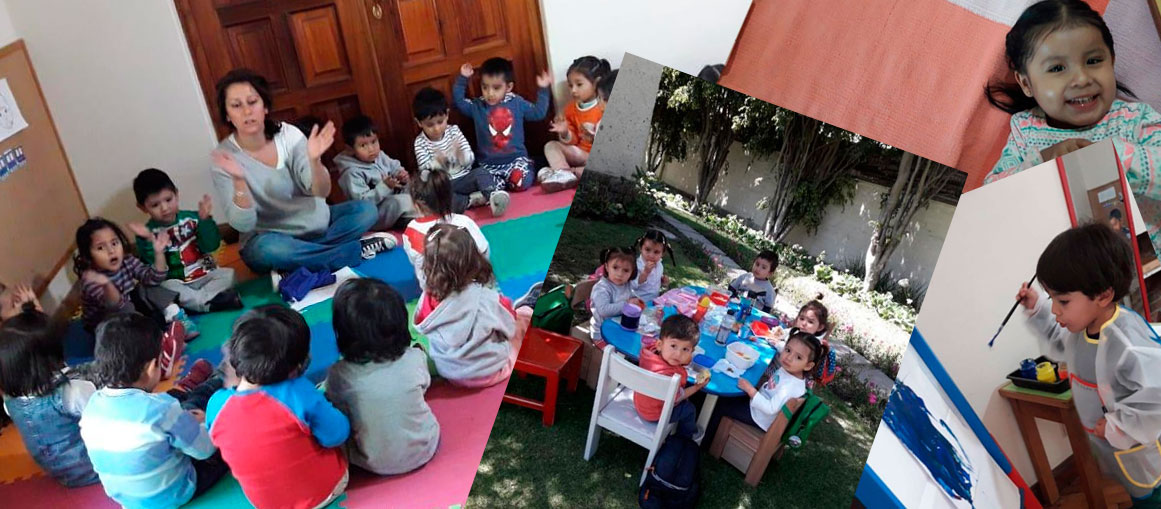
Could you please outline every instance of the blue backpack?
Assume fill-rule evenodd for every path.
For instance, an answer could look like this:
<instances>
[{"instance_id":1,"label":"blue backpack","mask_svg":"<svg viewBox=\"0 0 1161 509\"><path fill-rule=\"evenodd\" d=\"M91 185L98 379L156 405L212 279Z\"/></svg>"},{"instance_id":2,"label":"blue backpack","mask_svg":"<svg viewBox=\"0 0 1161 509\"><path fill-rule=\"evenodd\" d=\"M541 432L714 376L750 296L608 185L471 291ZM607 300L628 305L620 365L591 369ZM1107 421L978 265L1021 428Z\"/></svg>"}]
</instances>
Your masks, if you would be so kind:
<instances>
[{"instance_id":1,"label":"blue backpack","mask_svg":"<svg viewBox=\"0 0 1161 509\"><path fill-rule=\"evenodd\" d=\"M639 492L639 504L642 509L679 509L694 508L700 495L699 474L700 448L696 442L687 437L669 436L661 447Z\"/></svg>"}]
</instances>

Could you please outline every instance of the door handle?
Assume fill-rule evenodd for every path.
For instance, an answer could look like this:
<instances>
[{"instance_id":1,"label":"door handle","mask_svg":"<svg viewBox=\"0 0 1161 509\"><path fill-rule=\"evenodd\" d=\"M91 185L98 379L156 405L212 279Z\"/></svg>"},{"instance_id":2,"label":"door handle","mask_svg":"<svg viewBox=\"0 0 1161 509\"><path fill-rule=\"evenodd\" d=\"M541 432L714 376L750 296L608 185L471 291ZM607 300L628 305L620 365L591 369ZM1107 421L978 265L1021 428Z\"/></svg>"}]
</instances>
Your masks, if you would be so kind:
<instances>
[{"instance_id":1,"label":"door handle","mask_svg":"<svg viewBox=\"0 0 1161 509\"><path fill-rule=\"evenodd\" d=\"M383 10L380 3L376 3L371 7L371 12L375 19L382 19Z\"/></svg>"}]
</instances>

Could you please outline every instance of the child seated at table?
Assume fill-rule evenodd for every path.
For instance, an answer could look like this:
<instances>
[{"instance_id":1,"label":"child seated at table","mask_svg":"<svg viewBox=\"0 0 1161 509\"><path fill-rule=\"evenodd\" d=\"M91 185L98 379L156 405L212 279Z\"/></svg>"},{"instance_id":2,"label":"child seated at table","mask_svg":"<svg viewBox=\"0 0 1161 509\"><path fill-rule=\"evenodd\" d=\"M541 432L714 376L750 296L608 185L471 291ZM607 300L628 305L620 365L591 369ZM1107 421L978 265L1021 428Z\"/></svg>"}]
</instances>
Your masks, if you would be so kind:
<instances>
[{"instance_id":1,"label":"child seated at table","mask_svg":"<svg viewBox=\"0 0 1161 509\"><path fill-rule=\"evenodd\" d=\"M1161 408L1157 404L1161 397L1161 347L1156 333L1140 315L1116 305L1129 291L1134 276L1133 255L1130 245L1122 236L1105 225L1095 223L1065 231L1051 241L1039 258L1036 271L1046 296L1024 283L1017 294L1018 301L1026 308L1030 326L1038 333L1041 351L1050 358L1067 361L1072 380L1072 399L1092 449L1104 473L1118 480L1138 502L1161 499L1157 486L1161 476Z\"/></svg>"},{"instance_id":2,"label":"child seated at table","mask_svg":"<svg viewBox=\"0 0 1161 509\"><path fill-rule=\"evenodd\" d=\"M676 265L674 254L667 237L660 230L650 229L641 237L637 240L635 246L640 255L636 258L637 276L632 279L631 287L633 294L645 302L651 302L660 295L661 288L667 284L668 280L664 275L664 268L662 262L663 255L668 251L672 262Z\"/></svg>"},{"instance_id":3,"label":"child seated at table","mask_svg":"<svg viewBox=\"0 0 1161 509\"><path fill-rule=\"evenodd\" d=\"M639 354L639 367L666 376L676 374L680 376L683 389L678 392L669 422L677 424L676 435L697 439L696 408L688 399L708 384L710 377L702 377L693 386L685 387L688 376L686 367L691 361L701 333L697 325L691 318L676 313L662 321L660 339L648 346L643 345ZM665 402L635 392L634 405L639 415L646 421L658 422Z\"/></svg>"},{"instance_id":4,"label":"child seated at table","mask_svg":"<svg viewBox=\"0 0 1161 509\"><path fill-rule=\"evenodd\" d=\"M751 271L735 278L729 285L731 296L738 296L753 299L753 307L768 313L773 309L777 295L777 291L770 282L769 278L777 268L779 263L777 253L771 250L762 250L753 261Z\"/></svg>"},{"instance_id":5,"label":"child seated at table","mask_svg":"<svg viewBox=\"0 0 1161 509\"><path fill-rule=\"evenodd\" d=\"M602 350L605 344L599 329L606 318L619 315L625 303L632 301L644 308L644 302L633 296L630 281L637 276L635 261L636 255L633 249L621 247L603 249L600 256L603 273L599 280L593 287L590 298L589 309L592 316L590 323L591 334L595 345Z\"/></svg>"},{"instance_id":6,"label":"child seated at table","mask_svg":"<svg viewBox=\"0 0 1161 509\"><path fill-rule=\"evenodd\" d=\"M820 293L812 300L803 306L792 321L784 322L789 328L789 332L779 328L775 328L772 335L768 338L768 342L777 349L781 351L790 335L799 331L803 331L815 336L825 344L825 339L830 330L829 323L829 312L827 307L821 302L824 296Z\"/></svg>"},{"instance_id":7,"label":"child seated at table","mask_svg":"<svg viewBox=\"0 0 1161 509\"><path fill-rule=\"evenodd\" d=\"M777 354L766 371L771 373L760 378L757 388L744 378L738 378L737 387L747 394L748 398L725 398L719 401L707 427L711 442L721 417L728 416L740 423L758 427L764 431L768 430L786 402L805 395L807 387L807 378L815 376L816 363L829 356L829 348L814 335L803 331L796 331L790 336L784 349Z\"/></svg>"}]
</instances>

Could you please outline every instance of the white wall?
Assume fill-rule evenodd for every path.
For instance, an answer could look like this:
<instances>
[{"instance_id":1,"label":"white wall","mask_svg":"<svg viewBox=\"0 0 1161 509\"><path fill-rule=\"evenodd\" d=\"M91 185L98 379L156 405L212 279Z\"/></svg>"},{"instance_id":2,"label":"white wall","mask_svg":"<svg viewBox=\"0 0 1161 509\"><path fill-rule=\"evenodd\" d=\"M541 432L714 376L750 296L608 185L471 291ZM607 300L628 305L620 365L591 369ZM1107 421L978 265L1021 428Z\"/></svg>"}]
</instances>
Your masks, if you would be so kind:
<instances>
[{"instance_id":1,"label":"white wall","mask_svg":"<svg viewBox=\"0 0 1161 509\"><path fill-rule=\"evenodd\" d=\"M628 51L642 58L695 75L707 64L725 64L751 3L751 0L720 0L710 3L695 0L635 1L613 0L592 0L579 4L573 2L540 0L541 11L548 48L549 65L558 84L555 91L559 105L568 97L563 85L568 67L574 59L588 54L609 60L614 69L620 67L623 54Z\"/></svg>"},{"instance_id":2,"label":"white wall","mask_svg":"<svg viewBox=\"0 0 1161 509\"><path fill-rule=\"evenodd\" d=\"M6 45L14 41L20 37L12 23L11 17L5 4L0 3L0 46Z\"/></svg>"},{"instance_id":3,"label":"white wall","mask_svg":"<svg viewBox=\"0 0 1161 509\"><path fill-rule=\"evenodd\" d=\"M817 231L811 234L804 228L793 228L783 242L802 245L813 255L825 250L829 262L836 264L851 258L863 258L870 241L871 230L868 222L878 218L880 207L875 193L887 191L883 186L867 182L858 181L854 200L844 207L831 206ZM757 204L771 192L772 184L767 183L772 177L770 161L761 160L751 163L750 157L740 145L734 145L727 159L729 166L727 174L719 179L710 194L710 202L741 218L750 219L752 227L759 228L764 224L767 210L758 210ZM897 276L924 283L929 281L956 207L932 201L929 207L918 212L913 224L889 262L888 269ZM697 154L684 161L666 164L662 172L662 181L689 194L694 194L697 186Z\"/></svg>"},{"instance_id":4,"label":"white wall","mask_svg":"<svg viewBox=\"0 0 1161 509\"><path fill-rule=\"evenodd\" d=\"M1055 164L1050 162L964 194L959 202L923 305L917 318L917 327L962 393L1024 479L1030 484L1037 480L1009 403L996 392L1022 359L1039 357L1037 335L1028 327L1025 315L1016 312L991 349L987 344L1011 306L1021 283L1031 277L1041 252L1054 237L1071 226ZM1051 464L1056 465L1071 454L1062 426L1040 420L1039 428Z\"/></svg>"}]
</instances>

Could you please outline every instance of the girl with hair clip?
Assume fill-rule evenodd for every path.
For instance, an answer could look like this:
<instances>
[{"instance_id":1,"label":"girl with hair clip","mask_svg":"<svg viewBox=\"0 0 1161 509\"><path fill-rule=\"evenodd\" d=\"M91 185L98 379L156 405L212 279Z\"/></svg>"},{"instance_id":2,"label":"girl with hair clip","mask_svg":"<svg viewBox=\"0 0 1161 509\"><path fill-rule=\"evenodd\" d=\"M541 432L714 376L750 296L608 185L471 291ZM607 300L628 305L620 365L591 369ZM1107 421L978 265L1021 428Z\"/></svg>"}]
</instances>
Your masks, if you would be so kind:
<instances>
[{"instance_id":1,"label":"girl with hair clip","mask_svg":"<svg viewBox=\"0 0 1161 509\"><path fill-rule=\"evenodd\" d=\"M616 247L603 250L600 255L603 272L599 280L593 287L590 298L589 307L592 317L590 321L591 334L595 345L602 349L606 344L601 336L600 327L604 320L620 314L624 304L631 301L644 309L644 302L632 294L631 281L637 277L636 254L633 249L624 247Z\"/></svg>"},{"instance_id":2,"label":"girl with hair clip","mask_svg":"<svg viewBox=\"0 0 1161 509\"><path fill-rule=\"evenodd\" d=\"M450 224L465 229L473 240L479 252L485 259L489 258L490 252L489 243L471 217L453 212L453 200L451 180L446 171L425 169L419 172L419 177L410 183L410 190L414 205L420 216L408 223L403 234L403 246L414 268L421 289L425 288L425 272L423 267L425 258L425 247L427 236L434 227L440 224Z\"/></svg>"},{"instance_id":3,"label":"girl with hair clip","mask_svg":"<svg viewBox=\"0 0 1161 509\"><path fill-rule=\"evenodd\" d=\"M676 267L676 262L674 253L665 234L659 230L650 229L636 241L635 247L639 254L636 260L637 276L632 279L631 286L632 293L645 302L651 302L659 296L661 288L668 284L668 279L664 274L664 268L662 262L663 255L667 252Z\"/></svg>"},{"instance_id":4,"label":"girl with hair clip","mask_svg":"<svg viewBox=\"0 0 1161 509\"><path fill-rule=\"evenodd\" d=\"M573 61L567 72L568 88L572 99L564 109L563 118L554 119L549 130L559 136L559 141L549 141L544 148L549 165L538 172L538 180L546 192L553 192L576 186L583 171L605 108L605 103L598 91L600 83L612 70L607 60L591 56L584 56Z\"/></svg>"},{"instance_id":5,"label":"girl with hair clip","mask_svg":"<svg viewBox=\"0 0 1161 509\"><path fill-rule=\"evenodd\" d=\"M799 332L804 332L817 338L822 345L826 347L827 353L816 366L814 380L824 385L833 379L837 366L835 353L830 350L827 338L831 329L829 321L829 312L826 306L821 302L824 296L820 293L815 299L810 301L802 307L794 320L786 322L790 325L789 332L784 334L788 338ZM780 351L784 349L787 341L782 339L783 333L782 329L775 329L774 337L769 340L770 344ZM767 377L772 373L769 368L763 377Z\"/></svg>"},{"instance_id":6,"label":"girl with hair clip","mask_svg":"<svg viewBox=\"0 0 1161 509\"><path fill-rule=\"evenodd\" d=\"M427 285L420 299L413 321L418 331L428 338L431 348L430 354L439 375L458 385L468 387L487 387L506 380L513 370L523 337L517 335L516 314L509 299L494 288L495 279L490 262L477 248L468 229L452 224L437 224L426 235L423 268Z\"/></svg>"}]
</instances>

